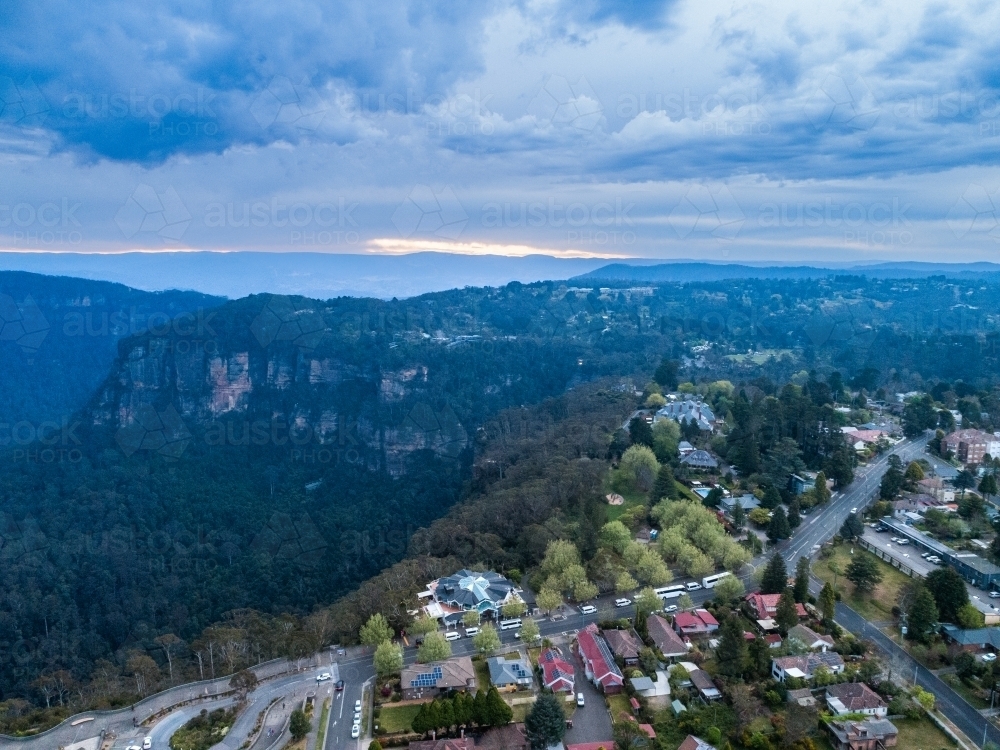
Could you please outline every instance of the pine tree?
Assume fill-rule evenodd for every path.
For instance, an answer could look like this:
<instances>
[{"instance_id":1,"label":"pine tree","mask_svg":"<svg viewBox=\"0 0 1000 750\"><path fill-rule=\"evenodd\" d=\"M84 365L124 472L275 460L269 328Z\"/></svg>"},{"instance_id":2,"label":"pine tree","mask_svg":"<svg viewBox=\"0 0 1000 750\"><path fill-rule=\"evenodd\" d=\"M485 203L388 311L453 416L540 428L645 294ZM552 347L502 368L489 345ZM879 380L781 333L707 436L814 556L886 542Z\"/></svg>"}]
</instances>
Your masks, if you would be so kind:
<instances>
[{"instance_id":1,"label":"pine tree","mask_svg":"<svg viewBox=\"0 0 1000 750\"><path fill-rule=\"evenodd\" d=\"M926 641L929 629L938 621L938 611L933 596L925 586L921 585L908 614L908 628L907 637L914 640Z\"/></svg>"},{"instance_id":2,"label":"pine tree","mask_svg":"<svg viewBox=\"0 0 1000 750\"><path fill-rule=\"evenodd\" d=\"M802 555L797 562L794 589L794 598L797 603L805 603L808 599L809 582L810 572L810 559Z\"/></svg>"},{"instance_id":3,"label":"pine tree","mask_svg":"<svg viewBox=\"0 0 1000 750\"><path fill-rule=\"evenodd\" d=\"M720 641L716 651L719 673L731 677L737 677L743 674L747 665L747 647L739 617L731 616L725 619L721 627Z\"/></svg>"},{"instance_id":4,"label":"pine tree","mask_svg":"<svg viewBox=\"0 0 1000 750\"><path fill-rule=\"evenodd\" d=\"M819 597L819 606L824 620L827 624L833 621L835 614L836 597L833 588L829 582L825 582Z\"/></svg>"},{"instance_id":5,"label":"pine tree","mask_svg":"<svg viewBox=\"0 0 1000 750\"><path fill-rule=\"evenodd\" d=\"M814 485L814 489L817 505L821 505L830 501L831 493L827 485L827 479L826 474L821 470L817 475Z\"/></svg>"},{"instance_id":6,"label":"pine tree","mask_svg":"<svg viewBox=\"0 0 1000 750\"><path fill-rule=\"evenodd\" d=\"M787 518L789 527L793 530L801 524L800 505L798 497L794 497L790 503Z\"/></svg>"},{"instance_id":7,"label":"pine tree","mask_svg":"<svg viewBox=\"0 0 1000 750\"><path fill-rule=\"evenodd\" d=\"M774 487L769 485L765 490L760 503L761 507L769 510L778 507L781 503L781 496L778 490Z\"/></svg>"},{"instance_id":8,"label":"pine tree","mask_svg":"<svg viewBox=\"0 0 1000 750\"><path fill-rule=\"evenodd\" d=\"M481 687L477 692L473 704L473 720L477 726L488 726L489 720L486 693Z\"/></svg>"},{"instance_id":9,"label":"pine tree","mask_svg":"<svg viewBox=\"0 0 1000 750\"><path fill-rule=\"evenodd\" d=\"M428 703L422 703L416 715L411 722L411 727L413 731L420 734L424 734L428 732L433 728L430 724L428 714Z\"/></svg>"},{"instance_id":10,"label":"pine tree","mask_svg":"<svg viewBox=\"0 0 1000 750\"><path fill-rule=\"evenodd\" d=\"M672 500L677 498L678 494L672 471L669 465L665 463L660 466L657 475L656 482L654 486L653 495L654 501L666 498Z\"/></svg>"},{"instance_id":11,"label":"pine tree","mask_svg":"<svg viewBox=\"0 0 1000 750\"><path fill-rule=\"evenodd\" d=\"M533 750L545 750L549 747L560 743L566 731L566 720L564 710L558 699L551 693L543 693L537 699L525 718L525 728L527 736Z\"/></svg>"},{"instance_id":12,"label":"pine tree","mask_svg":"<svg viewBox=\"0 0 1000 750\"><path fill-rule=\"evenodd\" d=\"M792 588L786 587L781 593L778 604L775 619L779 627L786 632L798 623L798 614Z\"/></svg>"},{"instance_id":13,"label":"pine tree","mask_svg":"<svg viewBox=\"0 0 1000 750\"><path fill-rule=\"evenodd\" d=\"M758 635L748 646L748 671L761 678L769 676L770 672L771 652L769 644L762 636Z\"/></svg>"},{"instance_id":14,"label":"pine tree","mask_svg":"<svg viewBox=\"0 0 1000 750\"><path fill-rule=\"evenodd\" d=\"M787 517L783 507L779 505L774 511L769 525L767 531L768 539L773 543L791 537L791 532Z\"/></svg>"},{"instance_id":15,"label":"pine tree","mask_svg":"<svg viewBox=\"0 0 1000 750\"><path fill-rule=\"evenodd\" d=\"M501 697L495 686L491 686L487 694L485 703L486 711L487 724L492 727L502 726L510 723L513 717L513 710Z\"/></svg>"},{"instance_id":16,"label":"pine tree","mask_svg":"<svg viewBox=\"0 0 1000 750\"><path fill-rule=\"evenodd\" d=\"M738 499L734 506L732 514L732 522L734 527L739 533L744 527L746 519L746 514L741 503Z\"/></svg>"},{"instance_id":17,"label":"pine tree","mask_svg":"<svg viewBox=\"0 0 1000 750\"><path fill-rule=\"evenodd\" d=\"M761 581L761 593L770 594L781 593L787 586L787 580L788 576L784 561L780 554L774 553L770 559L763 573Z\"/></svg>"},{"instance_id":18,"label":"pine tree","mask_svg":"<svg viewBox=\"0 0 1000 750\"><path fill-rule=\"evenodd\" d=\"M447 730L456 723L454 715L453 704L453 700L445 698L438 701L438 707L437 714L438 726L443 729Z\"/></svg>"}]
</instances>

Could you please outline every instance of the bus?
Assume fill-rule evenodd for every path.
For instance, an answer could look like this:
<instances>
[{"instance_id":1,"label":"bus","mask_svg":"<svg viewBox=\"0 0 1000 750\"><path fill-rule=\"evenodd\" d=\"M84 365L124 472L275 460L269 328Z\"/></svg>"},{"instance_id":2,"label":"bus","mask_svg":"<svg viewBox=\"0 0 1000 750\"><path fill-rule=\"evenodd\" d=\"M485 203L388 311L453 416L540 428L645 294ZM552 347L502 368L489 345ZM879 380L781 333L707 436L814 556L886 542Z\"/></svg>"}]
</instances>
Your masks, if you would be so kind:
<instances>
[{"instance_id":1,"label":"bus","mask_svg":"<svg viewBox=\"0 0 1000 750\"><path fill-rule=\"evenodd\" d=\"M717 583L721 580L732 575L730 572L724 572L719 574L706 577L702 579L702 584L705 589L709 589L714 588Z\"/></svg>"},{"instance_id":2,"label":"bus","mask_svg":"<svg viewBox=\"0 0 1000 750\"><path fill-rule=\"evenodd\" d=\"M519 618L513 619L503 620L499 623L501 631L520 628L522 625L522 620Z\"/></svg>"},{"instance_id":3,"label":"bus","mask_svg":"<svg viewBox=\"0 0 1000 750\"><path fill-rule=\"evenodd\" d=\"M654 589L654 593L660 598L665 601L672 599L679 598L685 591L685 587L682 585L676 585Z\"/></svg>"}]
</instances>

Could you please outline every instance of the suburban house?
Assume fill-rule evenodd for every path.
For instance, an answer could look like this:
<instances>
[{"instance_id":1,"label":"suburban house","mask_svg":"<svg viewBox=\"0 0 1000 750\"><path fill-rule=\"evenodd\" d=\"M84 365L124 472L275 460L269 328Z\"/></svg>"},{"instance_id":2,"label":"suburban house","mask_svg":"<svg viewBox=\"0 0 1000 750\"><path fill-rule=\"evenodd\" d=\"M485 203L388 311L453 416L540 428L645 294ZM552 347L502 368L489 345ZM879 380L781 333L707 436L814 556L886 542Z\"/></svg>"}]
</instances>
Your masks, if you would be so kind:
<instances>
[{"instance_id":1,"label":"suburban house","mask_svg":"<svg viewBox=\"0 0 1000 750\"><path fill-rule=\"evenodd\" d=\"M989 650L996 651L1000 650L1000 627L994 627L974 629L961 629L954 625L947 624L942 626L941 630L946 639L963 651L976 652L983 650Z\"/></svg>"},{"instance_id":2,"label":"suburban house","mask_svg":"<svg viewBox=\"0 0 1000 750\"><path fill-rule=\"evenodd\" d=\"M574 692L575 680L575 672L574 667L563 659L561 654L554 646L543 650L539 656L539 662L542 672L542 680L545 687L554 692Z\"/></svg>"},{"instance_id":3,"label":"suburban house","mask_svg":"<svg viewBox=\"0 0 1000 750\"><path fill-rule=\"evenodd\" d=\"M431 582L425 591L418 594L419 599L430 599L424 607L425 612L433 618L442 620L446 623L458 623L466 611L477 611L481 617L491 617L498 620L503 605L513 600L519 600L517 588L513 582L493 571L479 572L463 569L450 576L444 577Z\"/></svg>"},{"instance_id":4,"label":"suburban house","mask_svg":"<svg viewBox=\"0 0 1000 750\"><path fill-rule=\"evenodd\" d=\"M630 630L605 630L603 635L614 656L621 659L627 667L638 664L639 658L639 651L644 647L637 634Z\"/></svg>"},{"instance_id":5,"label":"suburban house","mask_svg":"<svg viewBox=\"0 0 1000 750\"><path fill-rule=\"evenodd\" d=\"M701 431L714 431L715 415L709 406L700 400L685 399L668 403L657 411L654 418L654 422L664 418L670 419L681 424L688 422L695 422Z\"/></svg>"},{"instance_id":6,"label":"suburban house","mask_svg":"<svg viewBox=\"0 0 1000 750\"><path fill-rule=\"evenodd\" d=\"M580 655L584 665L586 677L596 686L603 690L607 694L616 694L621 692L624 684L624 678L614 659L613 655L605 640L600 634L596 624L591 623L578 633L577 642Z\"/></svg>"},{"instance_id":7,"label":"suburban house","mask_svg":"<svg viewBox=\"0 0 1000 750\"><path fill-rule=\"evenodd\" d=\"M655 614L649 616L647 620L647 634L664 658L671 659L683 656L687 654L689 647L674 631L664 617Z\"/></svg>"},{"instance_id":8,"label":"suburban house","mask_svg":"<svg viewBox=\"0 0 1000 750\"><path fill-rule=\"evenodd\" d=\"M833 746L838 750L879 750L897 745L898 730L892 723L884 719L867 719L863 721L832 721L827 724Z\"/></svg>"},{"instance_id":9,"label":"suburban house","mask_svg":"<svg viewBox=\"0 0 1000 750\"><path fill-rule=\"evenodd\" d=\"M777 657L772 660L772 676L780 682L784 682L787 677L792 677L812 680L817 670L822 667L833 673L840 673L844 671L844 663L840 655L834 652L821 652L804 655Z\"/></svg>"},{"instance_id":10,"label":"suburban house","mask_svg":"<svg viewBox=\"0 0 1000 750\"><path fill-rule=\"evenodd\" d=\"M877 444L881 439L888 439L889 435L885 431L877 429L840 428L844 431L844 436L849 445L856 451L865 451L869 445Z\"/></svg>"},{"instance_id":11,"label":"suburban house","mask_svg":"<svg viewBox=\"0 0 1000 750\"><path fill-rule=\"evenodd\" d=\"M459 656L444 661L425 664L414 664L404 667L401 674L401 685L404 700L411 700L435 697L444 691L453 690L473 691L477 688L475 670L471 659L466 656Z\"/></svg>"},{"instance_id":12,"label":"suburban house","mask_svg":"<svg viewBox=\"0 0 1000 750\"><path fill-rule=\"evenodd\" d=\"M655 674L656 679L644 676L630 679L631 684L636 693L644 698L653 706L660 708L664 708L669 704L671 691L668 672L657 670Z\"/></svg>"},{"instance_id":13,"label":"suburban house","mask_svg":"<svg viewBox=\"0 0 1000 750\"><path fill-rule=\"evenodd\" d=\"M523 659L510 660L502 656L489 658L487 662L491 683L499 689L516 689L520 687L528 687L532 685L533 679L530 665Z\"/></svg>"},{"instance_id":14,"label":"suburban house","mask_svg":"<svg viewBox=\"0 0 1000 750\"><path fill-rule=\"evenodd\" d=\"M752 593L744 597L754 614L756 619L763 619L761 620L773 619L776 615L780 594L770 594ZM800 619L807 617L807 613L803 604L796 602L796 609Z\"/></svg>"},{"instance_id":15,"label":"suburban house","mask_svg":"<svg viewBox=\"0 0 1000 750\"><path fill-rule=\"evenodd\" d=\"M833 648L835 644L834 639L830 636L818 634L810 628L804 625L799 624L792 627L788 632L787 637L796 640L809 649L815 651L815 650L826 651Z\"/></svg>"},{"instance_id":16,"label":"suburban house","mask_svg":"<svg viewBox=\"0 0 1000 750\"><path fill-rule=\"evenodd\" d=\"M851 682L828 686L826 690L826 701L829 708L834 714L841 715L849 713L861 713L878 718L883 719L887 716L888 707L886 702L863 682Z\"/></svg>"},{"instance_id":17,"label":"suburban house","mask_svg":"<svg viewBox=\"0 0 1000 750\"><path fill-rule=\"evenodd\" d=\"M529 750L530 746L523 723L511 723L506 725L490 728L477 739L472 750Z\"/></svg>"},{"instance_id":18,"label":"suburban house","mask_svg":"<svg viewBox=\"0 0 1000 750\"><path fill-rule=\"evenodd\" d=\"M717 700L722 698L721 692L715 685L709 673L701 669L697 669L689 673L689 677L693 687L697 690L700 696L707 701Z\"/></svg>"},{"instance_id":19,"label":"suburban house","mask_svg":"<svg viewBox=\"0 0 1000 750\"><path fill-rule=\"evenodd\" d=\"M942 441L944 449L951 452L958 460L965 464L978 464L982 463L984 456L988 454L992 457L1000 454L1000 437L977 429L959 429L944 437Z\"/></svg>"},{"instance_id":20,"label":"suburban house","mask_svg":"<svg viewBox=\"0 0 1000 750\"><path fill-rule=\"evenodd\" d=\"M682 458L680 463L691 468L706 470L715 470L718 466L718 460L708 452L701 449L693 451Z\"/></svg>"},{"instance_id":21,"label":"suburban house","mask_svg":"<svg viewBox=\"0 0 1000 750\"><path fill-rule=\"evenodd\" d=\"M753 510L760 507L760 502L753 494L745 494L738 497L723 497L719 502L719 509L723 511L726 515L732 516L736 506L738 503L746 514Z\"/></svg>"},{"instance_id":22,"label":"suburban house","mask_svg":"<svg viewBox=\"0 0 1000 750\"><path fill-rule=\"evenodd\" d=\"M703 740L692 735L688 735L682 743L678 746L678 750L716 750L715 746L711 745Z\"/></svg>"},{"instance_id":23,"label":"suburban house","mask_svg":"<svg viewBox=\"0 0 1000 750\"><path fill-rule=\"evenodd\" d=\"M942 477L927 477L917 482L917 486L918 492L932 496L940 502L947 503L951 503L955 501L955 492L954 487L946 486Z\"/></svg>"},{"instance_id":24,"label":"suburban house","mask_svg":"<svg viewBox=\"0 0 1000 750\"><path fill-rule=\"evenodd\" d=\"M719 624L712 614L703 609L696 609L691 612L681 612L674 616L674 630L683 636L690 636L707 635L715 632L719 629Z\"/></svg>"}]
</instances>

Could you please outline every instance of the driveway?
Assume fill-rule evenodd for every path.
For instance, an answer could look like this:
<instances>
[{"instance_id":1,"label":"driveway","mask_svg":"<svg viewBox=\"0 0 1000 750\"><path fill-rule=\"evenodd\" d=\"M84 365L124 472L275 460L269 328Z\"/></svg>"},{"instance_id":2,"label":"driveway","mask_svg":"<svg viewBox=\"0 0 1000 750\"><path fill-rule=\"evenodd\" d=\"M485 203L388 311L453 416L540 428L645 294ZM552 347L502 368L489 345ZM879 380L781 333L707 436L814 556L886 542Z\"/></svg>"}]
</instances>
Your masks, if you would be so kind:
<instances>
[{"instance_id":1,"label":"driveway","mask_svg":"<svg viewBox=\"0 0 1000 750\"><path fill-rule=\"evenodd\" d=\"M606 706L603 694L586 679L583 665L578 655L573 654L573 661L575 668L575 690L585 695L585 707L577 707L572 719L574 728L568 730L564 739L564 744L609 741L613 739L612 722Z\"/></svg>"}]
</instances>

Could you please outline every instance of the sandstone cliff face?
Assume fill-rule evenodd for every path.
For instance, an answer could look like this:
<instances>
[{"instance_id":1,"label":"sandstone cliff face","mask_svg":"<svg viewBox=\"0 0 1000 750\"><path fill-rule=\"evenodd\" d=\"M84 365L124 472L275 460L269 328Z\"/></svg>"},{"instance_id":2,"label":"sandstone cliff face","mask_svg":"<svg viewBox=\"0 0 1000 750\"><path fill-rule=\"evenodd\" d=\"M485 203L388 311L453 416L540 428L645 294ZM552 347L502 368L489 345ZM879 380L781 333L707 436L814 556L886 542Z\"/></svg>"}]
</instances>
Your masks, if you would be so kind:
<instances>
[{"instance_id":1,"label":"sandstone cliff face","mask_svg":"<svg viewBox=\"0 0 1000 750\"><path fill-rule=\"evenodd\" d=\"M152 338L133 345L121 358L91 410L92 423L121 431L145 419L142 415L173 408L197 441L201 432L217 436L204 439L240 445L261 421L260 440L283 444L278 434L301 435L301 444L309 448L332 446L351 453L352 461L398 476L404 473L408 454L426 449L443 458L457 459L470 442L468 433L451 406L431 403L424 399L431 372L427 365L418 363L384 370L375 365L366 368L340 358L281 343L222 352L218 345L196 347Z\"/></svg>"}]
</instances>

